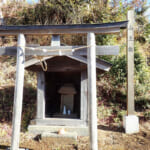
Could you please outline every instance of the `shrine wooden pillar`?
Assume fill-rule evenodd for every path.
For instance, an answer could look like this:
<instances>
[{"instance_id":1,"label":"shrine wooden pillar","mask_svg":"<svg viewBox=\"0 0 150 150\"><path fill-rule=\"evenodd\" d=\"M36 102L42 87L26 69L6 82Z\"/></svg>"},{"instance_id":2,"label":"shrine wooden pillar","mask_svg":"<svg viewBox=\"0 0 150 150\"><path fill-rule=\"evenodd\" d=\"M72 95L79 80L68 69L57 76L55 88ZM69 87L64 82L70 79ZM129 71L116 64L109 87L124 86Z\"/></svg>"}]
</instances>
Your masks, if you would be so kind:
<instances>
[{"instance_id":1,"label":"shrine wooden pillar","mask_svg":"<svg viewBox=\"0 0 150 150\"><path fill-rule=\"evenodd\" d=\"M95 38L95 34L93 33L88 33L87 36L87 44L89 47L87 51L88 63L88 97L89 117L89 126L90 144L90 150L98 150L98 146L97 131L97 106L96 89L96 49Z\"/></svg>"},{"instance_id":2,"label":"shrine wooden pillar","mask_svg":"<svg viewBox=\"0 0 150 150\"><path fill-rule=\"evenodd\" d=\"M129 115L133 115L134 113L134 25L133 27L134 23L134 11L131 10L129 11L128 12L127 18L129 22L128 21L127 34L127 114Z\"/></svg>"},{"instance_id":3,"label":"shrine wooden pillar","mask_svg":"<svg viewBox=\"0 0 150 150\"><path fill-rule=\"evenodd\" d=\"M134 133L139 132L139 119L135 114L135 108L134 91L134 21L135 23L134 16L134 12L133 10L129 10L127 16L128 23L127 30L127 114L123 119L123 124L126 133L130 134Z\"/></svg>"},{"instance_id":4,"label":"shrine wooden pillar","mask_svg":"<svg viewBox=\"0 0 150 150\"><path fill-rule=\"evenodd\" d=\"M14 98L13 113L13 115L12 132L13 130L12 135L11 146L11 150L18 150L19 148L20 131L21 121L22 108L23 94L24 77L24 73L25 55L25 38L23 34L19 34L18 36L17 53L17 58L16 75L15 87Z\"/></svg>"}]
</instances>

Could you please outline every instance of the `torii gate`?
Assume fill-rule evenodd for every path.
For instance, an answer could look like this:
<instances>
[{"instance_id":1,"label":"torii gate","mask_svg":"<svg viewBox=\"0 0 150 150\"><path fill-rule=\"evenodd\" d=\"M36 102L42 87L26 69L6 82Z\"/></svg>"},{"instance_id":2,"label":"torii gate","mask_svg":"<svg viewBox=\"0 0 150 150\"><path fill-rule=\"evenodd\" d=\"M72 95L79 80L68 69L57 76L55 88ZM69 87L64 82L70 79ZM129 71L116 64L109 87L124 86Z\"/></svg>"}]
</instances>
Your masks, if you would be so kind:
<instances>
[{"instance_id":1,"label":"torii gate","mask_svg":"<svg viewBox=\"0 0 150 150\"><path fill-rule=\"evenodd\" d=\"M22 103L23 91L24 75L24 71L25 55L49 56L58 55L61 53L61 55L79 55L82 57L83 53L87 55L88 61L88 92L89 114L89 123L90 145L90 150L98 150L97 129L97 111L96 88L96 55L114 55L118 54L119 50L119 46L96 46L95 41L95 34L112 34L119 33L120 29L124 29L127 27L127 43L128 80L128 88L127 95L128 93L127 106L127 116L124 117L124 125L126 133L131 133L138 132L139 128L138 119L134 114L134 86L133 82L134 74L134 39L133 24L134 12L129 10L128 15L128 23L127 21L111 23L97 24L92 24L70 25L44 25L46 26L41 25L29 26L3 26L5 25L0 26L0 36L18 35L18 42L17 47L0 47L0 55L16 55L17 52L17 63L16 78L14 98L13 119L13 130L12 137L11 150L19 150L20 127L21 121ZM76 33L82 33L87 34L87 46L83 47L77 47L82 50L74 51L74 46L52 46L46 47L51 50L57 50L55 51L46 51L40 50L37 51L32 48L26 46L25 35L47 35L52 34L53 36L61 34L73 34ZM68 52L63 51L65 49L72 50ZM87 52L84 52L86 48ZM41 49L43 48L39 47Z\"/></svg>"}]
</instances>

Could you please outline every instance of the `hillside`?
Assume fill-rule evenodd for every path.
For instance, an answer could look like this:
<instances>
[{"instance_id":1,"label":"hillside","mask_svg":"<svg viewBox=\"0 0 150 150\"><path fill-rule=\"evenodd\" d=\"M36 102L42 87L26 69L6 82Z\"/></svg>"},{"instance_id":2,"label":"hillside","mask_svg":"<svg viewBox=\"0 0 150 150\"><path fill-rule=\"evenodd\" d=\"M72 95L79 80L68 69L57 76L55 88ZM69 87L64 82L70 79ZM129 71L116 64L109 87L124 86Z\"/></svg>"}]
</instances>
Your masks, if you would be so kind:
<instances>
[{"instance_id":1,"label":"hillside","mask_svg":"<svg viewBox=\"0 0 150 150\"><path fill-rule=\"evenodd\" d=\"M150 81L149 54L150 42L148 37L149 33L148 23L143 19L139 18L143 15L136 11L137 19L135 29L135 105L136 115L138 115L140 120L140 132L136 134L130 135L125 135L122 125L122 119L126 112L126 77L127 73L126 68L126 46L124 41L126 40L126 32L122 31L120 35L110 35L106 36L100 35L95 36L97 45L120 45L120 56L104 56L100 58L108 61L114 65L108 73L97 74L97 80L98 124L98 133L99 147L103 150L136 150L150 150L150 145L149 143L150 137ZM117 6L112 8L105 4L101 5L91 4L88 10L87 8L87 3L79 0L76 4L72 1L59 1L59 3L53 1L51 2L41 3L34 5L30 5L26 4L22 5L12 4L7 5L2 9L6 25L17 25L24 24L22 25L37 24L57 24L90 23L99 23L106 22L121 21L126 19L126 13L128 9L133 8L132 4L130 8L123 6L117 11L116 12ZM27 128L31 120L35 118L36 114L36 91L37 85L36 74L32 72L26 71L25 73L24 92L21 132L21 141L20 143L21 147L26 147L30 149L41 150L57 149L58 150L83 150L88 149L88 137L79 137L77 141L71 144L65 143L61 145L53 140L43 139L39 136L32 135L27 132ZM0 57L0 143L1 147L10 145L12 117L15 77L16 67L15 69L16 62L16 58L10 57ZM61 42L65 45L81 45L86 44L86 36L78 34L76 35L61 35ZM50 45L51 36L44 36L40 37L36 36L26 36L27 44ZM11 36L6 38L2 37L0 40L0 46L12 46L16 45L17 37ZM144 22L144 28L138 31L139 24Z\"/></svg>"}]
</instances>

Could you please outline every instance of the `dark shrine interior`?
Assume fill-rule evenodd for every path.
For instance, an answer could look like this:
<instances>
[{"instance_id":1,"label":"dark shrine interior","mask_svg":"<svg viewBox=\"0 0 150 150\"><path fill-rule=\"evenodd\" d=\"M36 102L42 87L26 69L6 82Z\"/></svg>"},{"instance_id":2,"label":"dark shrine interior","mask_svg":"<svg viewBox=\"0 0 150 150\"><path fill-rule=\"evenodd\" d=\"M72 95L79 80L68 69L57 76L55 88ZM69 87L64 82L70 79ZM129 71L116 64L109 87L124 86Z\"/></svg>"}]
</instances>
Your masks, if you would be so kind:
<instances>
[{"instance_id":1,"label":"dark shrine interior","mask_svg":"<svg viewBox=\"0 0 150 150\"><path fill-rule=\"evenodd\" d=\"M71 72L45 72L45 91L46 91L45 96L46 102L45 113L46 118L80 118L80 88L81 74L78 70L78 72L73 72L69 71ZM73 111L71 115L64 115L62 111L61 113L60 107L61 103L61 94L58 93L59 89L65 84L72 84L75 88L77 93L74 96L73 107Z\"/></svg>"}]
</instances>

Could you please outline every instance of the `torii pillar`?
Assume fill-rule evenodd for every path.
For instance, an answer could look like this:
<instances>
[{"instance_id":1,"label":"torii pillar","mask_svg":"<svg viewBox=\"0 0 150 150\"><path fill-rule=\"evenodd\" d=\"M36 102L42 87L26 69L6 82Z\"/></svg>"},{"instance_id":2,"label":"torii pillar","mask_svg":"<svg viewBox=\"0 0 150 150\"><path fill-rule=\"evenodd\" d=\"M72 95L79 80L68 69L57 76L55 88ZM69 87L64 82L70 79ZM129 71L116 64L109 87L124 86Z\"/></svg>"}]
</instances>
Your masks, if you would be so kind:
<instances>
[{"instance_id":1,"label":"torii pillar","mask_svg":"<svg viewBox=\"0 0 150 150\"><path fill-rule=\"evenodd\" d=\"M134 93L134 12L133 10L129 10L127 16L128 23L127 32L127 114L123 119L123 125L125 129L125 133L131 134L134 133L139 132L139 119L135 114L135 110Z\"/></svg>"}]
</instances>

